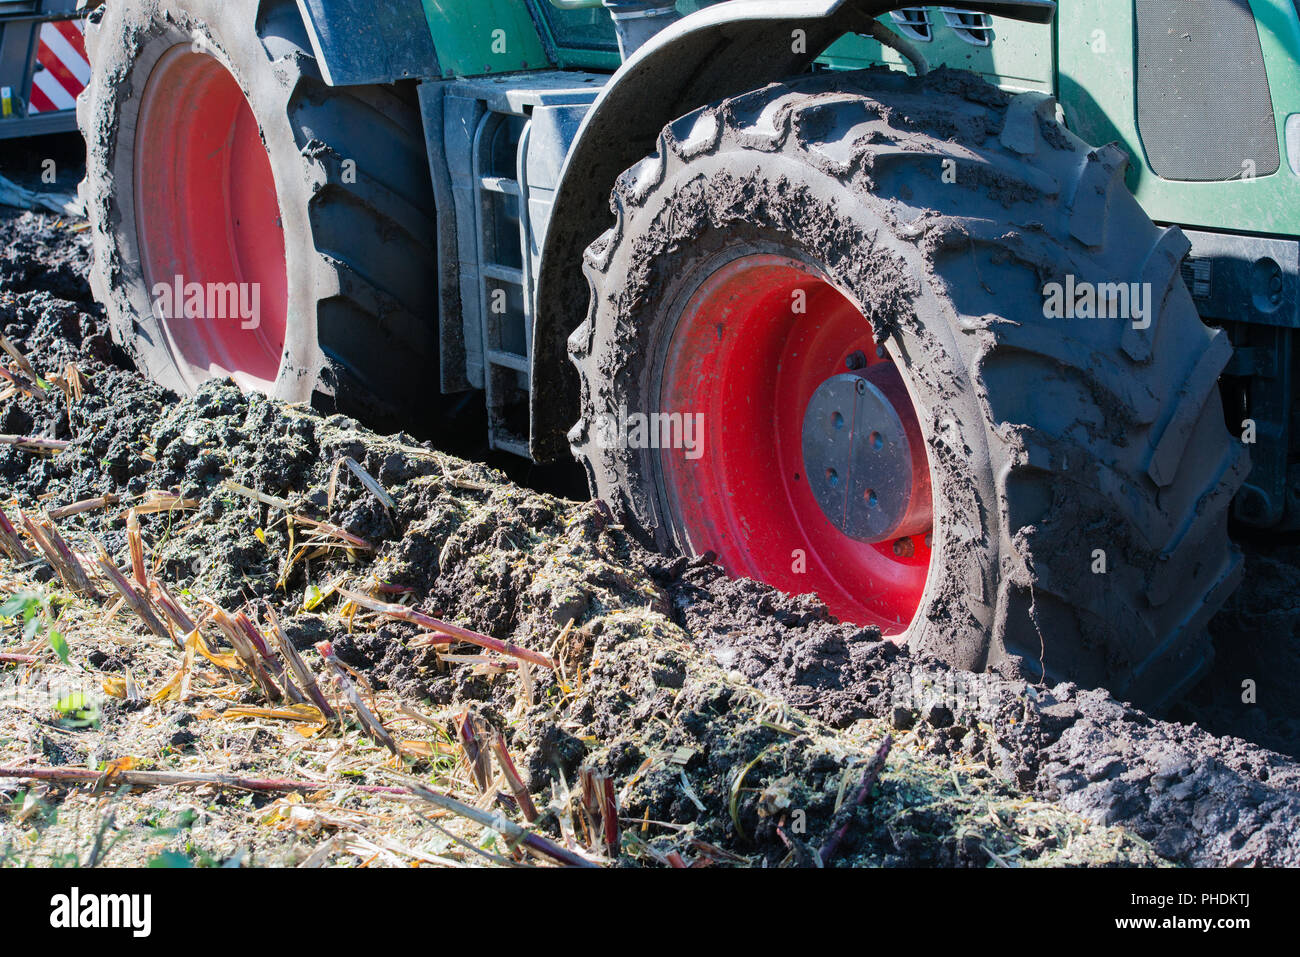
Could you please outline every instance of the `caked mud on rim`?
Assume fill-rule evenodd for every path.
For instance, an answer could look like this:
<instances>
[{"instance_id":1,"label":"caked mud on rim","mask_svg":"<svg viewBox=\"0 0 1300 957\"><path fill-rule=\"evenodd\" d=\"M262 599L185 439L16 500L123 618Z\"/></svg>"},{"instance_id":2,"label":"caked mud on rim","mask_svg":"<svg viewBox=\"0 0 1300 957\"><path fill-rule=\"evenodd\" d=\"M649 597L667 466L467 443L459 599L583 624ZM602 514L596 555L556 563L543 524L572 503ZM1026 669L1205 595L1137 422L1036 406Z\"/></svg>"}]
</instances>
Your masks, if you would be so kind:
<instances>
[{"instance_id":1,"label":"caked mud on rim","mask_svg":"<svg viewBox=\"0 0 1300 957\"><path fill-rule=\"evenodd\" d=\"M693 554L712 550L729 573L763 580L792 594L816 592L837 616L896 636L907 630L920 606L929 575L933 541L932 478L915 399L886 348L879 344L861 310L814 266L782 255L752 253L710 260L673 308L669 333L655 357L651 388L663 410L701 416L704 446L698 459L671 448L660 451L657 484L678 542Z\"/></svg>"},{"instance_id":2,"label":"caked mud on rim","mask_svg":"<svg viewBox=\"0 0 1300 957\"><path fill-rule=\"evenodd\" d=\"M150 73L141 102L136 136L135 203L140 259L147 286L197 283L203 287L255 287L258 291L259 313L250 325L237 316L186 318L178 303L161 322L182 373L231 374L243 387L270 392L277 378L285 346L288 288L285 243L275 179L256 117L236 78L215 55L183 43L166 50Z\"/></svg>"}]
</instances>

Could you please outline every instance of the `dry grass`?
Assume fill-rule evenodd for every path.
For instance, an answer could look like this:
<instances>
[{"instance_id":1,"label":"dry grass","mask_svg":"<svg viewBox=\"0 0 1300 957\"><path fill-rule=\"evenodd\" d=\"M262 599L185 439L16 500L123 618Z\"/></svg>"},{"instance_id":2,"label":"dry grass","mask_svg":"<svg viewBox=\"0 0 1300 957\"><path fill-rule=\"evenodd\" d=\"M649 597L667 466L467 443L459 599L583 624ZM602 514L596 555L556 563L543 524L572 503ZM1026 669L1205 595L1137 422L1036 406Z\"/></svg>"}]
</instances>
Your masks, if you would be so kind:
<instances>
[{"instance_id":1,"label":"dry grass","mask_svg":"<svg viewBox=\"0 0 1300 957\"><path fill-rule=\"evenodd\" d=\"M34 563L20 569L7 562L0 573L0 595L26 596L27 628L15 607L0 649L0 769L41 769L56 779L34 781L0 773L0 862L23 865L251 864L304 866L533 865L600 862L600 856L578 846L561 852L526 826L538 813L520 800L521 782L503 743L488 742L484 760L469 761L452 731L465 720L458 710L428 711L369 688L363 676L316 652L297 653L275 633L278 656L249 616L213 608L187 636L155 611L151 625L125 601L100 601L36 581ZM457 667L491 667L476 656ZM235 646L219 649L213 628ZM507 677L525 686L528 677L515 671ZM130 667L113 665L126 656Z\"/></svg>"}]
</instances>

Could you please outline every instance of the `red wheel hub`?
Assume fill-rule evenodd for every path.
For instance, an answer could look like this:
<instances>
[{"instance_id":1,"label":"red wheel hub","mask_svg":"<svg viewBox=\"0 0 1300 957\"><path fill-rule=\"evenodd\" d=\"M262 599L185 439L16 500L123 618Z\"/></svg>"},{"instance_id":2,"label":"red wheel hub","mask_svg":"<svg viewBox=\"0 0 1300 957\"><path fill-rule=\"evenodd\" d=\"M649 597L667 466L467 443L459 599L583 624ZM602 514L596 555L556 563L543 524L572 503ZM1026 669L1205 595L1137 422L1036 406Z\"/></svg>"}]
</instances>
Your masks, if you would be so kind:
<instances>
[{"instance_id":1,"label":"red wheel hub","mask_svg":"<svg viewBox=\"0 0 1300 957\"><path fill-rule=\"evenodd\" d=\"M162 314L170 344L190 377L230 373L245 387L267 391L276 379L284 349L288 291L285 245L274 176L255 116L237 81L218 59L182 44L166 52L152 71L143 95L136 135L136 216L144 275L157 313ZM171 292L160 295L160 286L170 287Z\"/></svg>"},{"instance_id":2,"label":"red wheel hub","mask_svg":"<svg viewBox=\"0 0 1300 957\"><path fill-rule=\"evenodd\" d=\"M931 513L929 466L916 412L902 377L876 341L865 317L847 298L803 263L773 255L754 255L730 262L703 281L681 312L664 356L660 378L660 410L701 417L703 445L689 456L680 449L663 449L661 456L664 490L679 530L694 551L713 550L729 573L760 579L792 594L816 592L841 620L878 625L887 635L905 631L918 609L929 572Z\"/></svg>"}]
</instances>

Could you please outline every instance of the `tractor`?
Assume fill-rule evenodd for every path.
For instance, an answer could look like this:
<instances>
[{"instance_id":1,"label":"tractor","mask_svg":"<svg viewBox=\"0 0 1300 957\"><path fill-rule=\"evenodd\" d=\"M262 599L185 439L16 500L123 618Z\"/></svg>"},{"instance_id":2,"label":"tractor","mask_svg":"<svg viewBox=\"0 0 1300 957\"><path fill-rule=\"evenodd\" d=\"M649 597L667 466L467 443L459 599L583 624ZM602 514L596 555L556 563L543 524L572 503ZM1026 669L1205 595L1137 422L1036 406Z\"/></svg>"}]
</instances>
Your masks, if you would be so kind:
<instances>
[{"instance_id":1,"label":"tractor","mask_svg":"<svg viewBox=\"0 0 1300 957\"><path fill-rule=\"evenodd\" d=\"M87 13L90 81L77 106L89 158L82 191L94 246L92 285L118 340L150 378L183 394L218 376L251 390L376 422L427 423L449 437L475 430L491 451L539 464L578 460L593 494L648 548L706 558L791 594L815 593L835 616L967 668L1101 687L1151 708L1173 702L1202 676L1214 656L1206 625L1243 576L1229 527L1267 533L1300 525L1293 381L1300 275L1300 17L1293 0L983 0L922 7L877 0L106 0Z\"/></svg>"}]
</instances>

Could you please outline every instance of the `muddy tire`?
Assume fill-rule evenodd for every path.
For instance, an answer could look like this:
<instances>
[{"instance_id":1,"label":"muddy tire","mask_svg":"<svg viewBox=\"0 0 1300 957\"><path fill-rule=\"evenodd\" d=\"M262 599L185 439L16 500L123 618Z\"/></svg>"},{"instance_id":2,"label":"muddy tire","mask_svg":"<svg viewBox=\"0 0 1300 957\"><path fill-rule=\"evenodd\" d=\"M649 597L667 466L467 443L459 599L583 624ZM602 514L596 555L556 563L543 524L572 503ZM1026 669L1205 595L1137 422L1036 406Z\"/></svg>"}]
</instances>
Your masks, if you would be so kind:
<instances>
[{"instance_id":1,"label":"muddy tire","mask_svg":"<svg viewBox=\"0 0 1300 957\"><path fill-rule=\"evenodd\" d=\"M716 553L724 565L793 592L811 591L814 567L833 577L846 552L837 544L796 568L813 522L795 501L812 479L792 465L776 484L762 476L781 467L791 438L752 420L747 438L719 417L693 465L679 449L641 448L603 427L642 413L691 412L677 387L679 365L699 382L701 408L783 407L764 384L790 378L783 362L753 371L744 395L708 393L741 342L764 336L763 311L744 304L760 274L742 278L723 299L701 299L711 279L746 262L788 267L828 287L870 322L869 335L903 378L923 435L933 499L928 559L912 595L857 616L965 669L1013 668L1032 680L1075 680L1155 707L1181 693L1213 658L1205 624L1239 580L1240 557L1225 531L1228 506L1248 467L1243 447L1226 432L1216 380L1231 352L1226 335L1201 323L1178 271L1189 244L1179 231L1154 226L1124 186L1125 155L1115 146L1092 149L1057 123L1055 101L1038 94L1011 97L965 74L941 70L921 79L871 73L817 77L760 90L693 113L664 129L656 153L624 174L613 193L614 226L587 250L585 268L592 290L589 316L570 337L569 350L580 374L582 417L569 436L593 488L647 543L666 550ZM1066 281L1145 283L1153 291L1149 319L1045 318L1045 290ZM717 496L759 502L789 497L796 520L783 523L776 505L745 514L731 503L703 524L682 519L703 513L709 469L729 481ZM792 330L815 325L782 362L804 361L819 330L838 315L823 296L821 318L791 317L789 282L765 308ZM876 579L856 582L857 601L891 587L888 567ZM699 301L710 305L692 349L689 322ZM910 540L898 539L896 552L916 564ZM754 465L749 473L727 472L733 460ZM911 615L884 620L904 604Z\"/></svg>"},{"instance_id":2,"label":"muddy tire","mask_svg":"<svg viewBox=\"0 0 1300 957\"><path fill-rule=\"evenodd\" d=\"M87 41L94 76L79 104L79 121L88 145L87 177L82 188L94 241L93 291L107 309L115 337L152 379L185 394L213 376L232 375L242 386L291 401L319 400L373 420L427 403L431 371L437 369L436 278L433 199L414 91L401 87L330 88L323 82L294 0L122 0L104 7L89 26ZM180 305L160 306L158 285L173 283L173 274L205 288L233 282L258 291L259 317L248 308L229 321L225 307L185 319Z\"/></svg>"}]
</instances>

